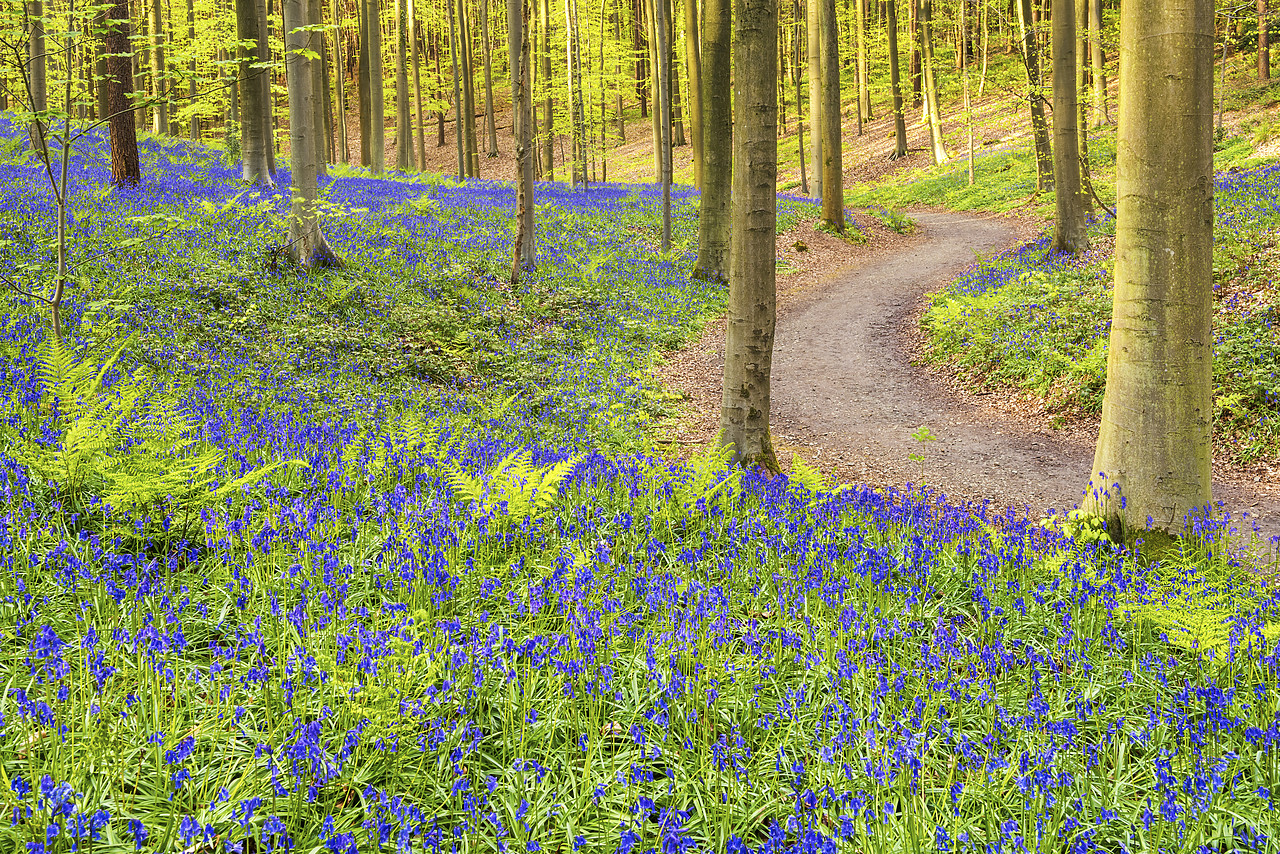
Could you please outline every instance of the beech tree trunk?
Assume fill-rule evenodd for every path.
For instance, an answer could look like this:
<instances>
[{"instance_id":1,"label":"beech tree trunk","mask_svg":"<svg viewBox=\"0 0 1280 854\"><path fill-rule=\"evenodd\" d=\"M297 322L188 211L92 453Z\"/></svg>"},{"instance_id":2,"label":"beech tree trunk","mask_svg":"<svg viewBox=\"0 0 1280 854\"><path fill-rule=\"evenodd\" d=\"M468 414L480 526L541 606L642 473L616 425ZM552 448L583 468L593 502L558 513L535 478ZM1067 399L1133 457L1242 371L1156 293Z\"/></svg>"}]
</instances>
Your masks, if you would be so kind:
<instances>
[{"instance_id":1,"label":"beech tree trunk","mask_svg":"<svg viewBox=\"0 0 1280 854\"><path fill-rule=\"evenodd\" d=\"M1053 246L1055 251L1078 254L1088 247L1081 179L1080 148L1078 138L1076 13L1074 0L1053 0L1052 24L1053 54L1054 139L1055 227Z\"/></svg>"},{"instance_id":2,"label":"beech tree trunk","mask_svg":"<svg viewBox=\"0 0 1280 854\"><path fill-rule=\"evenodd\" d=\"M542 140L543 178L548 181L555 181L554 147L554 120L553 113L554 105L551 86L551 45L549 0L539 0L540 28L542 45L541 56L541 71L539 83L544 90L542 125Z\"/></svg>"},{"instance_id":3,"label":"beech tree trunk","mask_svg":"<svg viewBox=\"0 0 1280 854\"><path fill-rule=\"evenodd\" d=\"M792 42L791 75L796 97L798 155L801 181L801 191L804 196L809 196L809 182L806 169L805 133L803 110L803 100L800 70L802 54L802 0L794 0L794 22Z\"/></svg>"},{"instance_id":4,"label":"beech tree trunk","mask_svg":"<svg viewBox=\"0 0 1280 854\"><path fill-rule=\"evenodd\" d=\"M196 105L198 71L195 48L195 19L194 0L186 0L188 49L192 52L188 64L188 92L191 104ZM193 113L190 118L189 135L191 140L198 141L201 137L201 127L199 113Z\"/></svg>"},{"instance_id":5,"label":"beech tree trunk","mask_svg":"<svg viewBox=\"0 0 1280 854\"><path fill-rule=\"evenodd\" d=\"M866 42L867 13L866 8L867 0L857 0L854 24L857 30L856 37L859 107L859 126L861 135L861 124L871 120L871 104L870 100L868 56Z\"/></svg>"},{"instance_id":6,"label":"beech tree trunk","mask_svg":"<svg viewBox=\"0 0 1280 854\"><path fill-rule=\"evenodd\" d=\"M534 269L536 242L534 207L533 97L530 84L532 61L529 28L529 0L507 0L510 32L509 47L515 48L511 61L516 99L513 105L513 116L517 132L516 154L517 168L517 231L513 252L512 284L517 284L522 273Z\"/></svg>"},{"instance_id":7,"label":"beech tree trunk","mask_svg":"<svg viewBox=\"0 0 1280 854\"><path fill-rule=\"evenodd\" d=\"M286 81L289 93L290 147L292 198L289 232L289 249L294 260L303 268L332 267L340 263L328 245L319 227L318 188L318 171L320 133L315 118L320 114L315 105L318 93L313 89L316 76L313 66L323 48L314 29L320 22L311 16L321 8L317 0L283 0L282 7L284 20Z\"/></svg>"},{"instance_id":8,"label":"beech tree trunk","mask_svg":"<svg viewBox=\"0 0 1280 854\"><path fill-rule=\"evenodd\" d=\"M334 68L333 81L336 98L336 114L335 125L337 130L338 144L337 154L343 163L350 163L350 150L346 125L347 107L345 89L345 77L346 69L342 51L344 36L341 26L340 7L339 0L331 0L331 16L336 29L334 35Z\"/></svg>"},{"instance_id":9,"label":"beech tree trunk","mask_svg":"<svg viewBox=\"0 0 1280 854\"><path fill-rule=\"evenodd\" d=\"M1269 42L1269 11L1268 0L1257 0L1256 4L1258 23L1257 73L1259 80L1270 80Z\"/></svg>"},{"instance_id":10,"label":"beech tree trunk","mask_svg":"<svg viewBox=\"0 0 1280 854\"><path fill-rule=\"evenodd\" d=\"M907 156L908 148L900 72L897 25L896 0L886 0L886 14L891 84L895 122L895 133L896 147L891 159L896 159ZM916 0L907 0L913 4Z\"/></svg>"},{"instance_id":11,"label":"beech tree trunk","mask_svg":"<svg viewBox=\"0 0 1280 854\"><path fill-rule=\"evenodd\" d=\"M29 19L28 58L28 84L30 88L30 105L33 112L43 115L47 110L47 64L44 9L42 0L29 0L27 12ZM33 124L30 135L33 150L45 148L44 134Z\"/></svg>"},{"instance_id":12,"label":"beech tree trunk","mask_svg":"<svg viewBox=\"0 0 1280 854\"><path fill-rule=\"evenodd\" d=\"M139 185L141 177L134 111L128 101L133 89L128 0L112 0L106 11L106 25L104 33L105 75L102 86L105 93L106 119L108 123L111 158L112 183L116 186Z\"/></svg>"},{"instance_id":13,"label":"beech tree trunk","mask_svg":"<svg viewBox=\"0 0 1280 854\"><path fill-rule=\"evenodd\" d=\"M823 188L822 223L837 233L843 234L846 229L843 204L842 123L839 44L835 0L822 0L822 38L821 55L823 75L822 182Z\"/></svg>"},{"instance_id":14,"label":"beech tree trunk","mask_svg":"<svg viewBox=\"0 0 1280 854\"><path fill-rule=\"evenodd\" d=\"M1105 58L1101 37L1102 0L1088 0L1089 8L1089 33L1093 102L1092 125L1096 128L1111 123L1108 100Z\"/></svg>"},{"instance_id":15,"label":"beech tree trunk","mask_svg":"<svg viewBox=\"0 0 1280 854\"><path fill-rule=\"evenodd\" d=\"M1048 127L1044 111L1044 98L1040 71L1038 47L1033 26L1031 0L1018 0L1018 7L1022 49L1022 55L1028 78L1028 98L1037 164L1037 191L1042 192L1053 189L1053 162Z\"/></svg>"},{"instance_id":16,"label":"beech tree trunk","mask_svg":"<svg viewBox=\"0 0 1280 854\"><path fill-rule=\"evenodd\" d=\"M695 186L701 189L703 182L703 125L702 78L698 16L698 0L684 0L685 46L689 82L688 91L690 137L693 149L693 169Z\"/></svg>"},{"instance_id":17,"label":"beech tree trunk","mask_svg":"<svg viewBox=\"0 0 1280 854\"><path fill-rule=\"evenodd\" d=\"M459 68L459 40L456 26L453 0L446 0L448 9L449 39L453 86L453 97L455 108L455 126L458 166L458 176L461 180L469 176L469 162L463 114L464 110Z\"/></svg>"},{"instance_id":18,"label":"beech tree trunk","mask_svg":"<svg viewBox=\"0 0 1280 854\"><path fill-rule=\"evenodd\" d=\"M402 172L407 172L412 168L413 162L412 119L409 101L408 68L409 63L408 18L406 0L395 0L396 66L395 76L396 92L396 169Z\"/></svg>"},{"instance_id":19,"label":"beech tree trunk","mask_svg":"<svg viewBox=\"0 0 1280 854\"><path fill-rule=\"evenodd\" d=\"M371 72L369 8L370 0L355 0L359 16L358 44L359 48L358 94L361 152L361 165L368 167L372 165L372 76Z\"/></svg>"},{"instance_id":20,"label":"beech tree trunk","mask_svg":"<svg viewBox=\"0 0 1280 854\"><path fill-rule=\"evenodd\" d=\"M491 54L487 0L481 0L480 7L482 58L484 74L486 103L486 127L488 147L487 157L497 157L499 153L496 132L492 79Z\"/></svg>"},{"instance_id":21,"label":"beech tree trunk","mask_svg":"<svg viewBox=\"0 0 1280 854\"><path fill-rule=\"evenodd\" d=\"M410 48L412 57L413 83L416 111L416 123L418 154L417 164L420 171L427 171L425 135L425 118L423 107L421 76L421 30L417 21L417 12L415 0L408 0L409 31Z\"/></svg>"},{"instance_id":22,"label":"beech tree trunk","mask_svg":"<svg viewBox=\"0 0 1280 854\"><path fill-rule=\"evenodd\" d=\"M703 138L704 166L699 222L698 254L695 276L727 282L729 271L729 251L731 236L731 209L733 162L733 136L730 83L731 77L731 17L729 0L703 0L704 24L702 48L704 121Z\"/></svg>"},{"instance_id":23,"label":"beech tree trunk","mask_svg":"<svg viewBox=\"0 0 1280 854\"><path fill-rule=\"evenodd\" d=\"M385 100L383 82L381 27L381 0L367 0L370 96L370 165L373 175L381 175L385 170Z\"/></svg>"},{"instance_id":24,"label":"beech tree trunk","mask_svg":"<svg viewBox=\"0 0 1280 854\"><path fill-rule=\"evenodd\" d=\"M1100 433L1084 507L1106 519L1111 535L1125 538L1133 529L1181 529L1188 512L1209 506L1211 498L1212 349L1213 99L1214 6L1211 0L1175 0L1154 4L1124 0L1121 10L1115 292Z\"/></svg>"},{"instance_id":25,"label":"beech tree trunk","mask_svg":"<svg viewBox=\"0 0 1280 854\"><path fill-rule=\"evenodd\" d=\"M808 82L811 133L810 148L810 160L813 165L813 198L820 200L824 199L823 174L823 144L824 128L822 83L823 79L821 57L822 34L820 28L822 0L807 0L806 11Z\"/></svg>"},{"instance_id":26,"label":"beech tree trunk","mask_svg":"<svg viewBox=\"0 0 1280 854\"><path fill-rule=\"evenodd\" d=\"M150 24L153 91L155 98L152 109L153 113L153 132L158 135L169 136L168 86L166 78L165 43L164 25L161 9L161 0L150 0Z\"/></svg>"},{"instance_id":27,"label":"beech tree trunk","mask_svg":"<svg viewBox=\"0 0 1280 854\"><path fill-rule=\"evenodd\" d=\"M932 154L934 166L948 162L949 158L943 142L934 52L934 38L932 22L932 0L924 0L921 4L920 26L923 67L922 71L925 94L925 105L932 144Z\"/></svg>"},{"instance_id":28,"label":"beech tree trunk","mask_svg":"<svg viewBox=\"0 0 1280 854\"><path fill-rule=\"evenodd\" d=\"M239 42L239 76L241 81L242 103L241 137L242 175L244 180L258 186L275 187L274 174L268 157L270 120L264 80L268 74L267 69L252 67L263 61L261 57L265 34L262 30L259 3L254 0L236 0L237 37Z\"/></svg>"},{"instance_id":29,"label":"beech tree trunk","mask_svg":"<svg viewBox=\"0 0 1280 854\"><path fill-rule=\"evenodd\" d=\"M779 471L769 429L771 368L776 316L776 291L777 51L777 0L736 0L734 71L734 121L733 236L720 442L732 447L733 459L744 467Z\"/></svg>"}]
</instances>

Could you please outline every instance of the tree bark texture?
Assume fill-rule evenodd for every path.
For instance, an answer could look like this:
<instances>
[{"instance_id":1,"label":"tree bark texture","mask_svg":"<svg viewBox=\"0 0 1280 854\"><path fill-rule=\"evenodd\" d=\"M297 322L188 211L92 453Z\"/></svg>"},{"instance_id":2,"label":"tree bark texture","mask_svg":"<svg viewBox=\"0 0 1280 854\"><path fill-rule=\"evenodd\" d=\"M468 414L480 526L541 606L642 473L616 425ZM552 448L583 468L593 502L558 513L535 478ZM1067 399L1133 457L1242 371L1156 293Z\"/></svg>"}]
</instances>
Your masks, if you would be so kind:
<instances>
[{"instance_id":1,"label":"tree bark texture","mask_svg":"<svg viewBox=\"0 0 1280 854\"><path fill-rule=\"evenodd\" d=\"M806 0L806 10L808 81L811 132L810 149L810 160L813 165L812 197L821 200L824 196L822 165L823 161L823 111L821 50L822 36L820 25L822 0Z\"/></svg>"},{"instance_id":2,"label":"tree bark texture","mask_svg":"<svg viewBox=\"0 0 1280 854\"><path fill-rule=\"evenodd\" d=\"M153 93L156 100L153 105L153 132L158 135L169 136L168 85L166 77L165 36L161 0L151 0L149 8L151 18L150 23Z\"/></svg>"},{"instance_id":3,"label":"tree bark texture","mask_svg":"<svg viewBox=\"0 0 1280 854\"><path fill-rule=\"evenodd\" d=\"M536 242L534 203L533 99L530 83L532 69L528 0L508 0L510 35L509 46L513 48L512 67L516 99L512 109L517 133L516 151L517 171L517 232L513 253L512 284L517 283L522 273L534 269Z\"/></svg>"},{"instance_id":4,"label":"tree bark texture","mask_svg":"<svg viewBox=\"0 0 1280 854\"><path fill-rule=\"evenodd\" d=\"M932 0L923 0L920 6L919 22L923 63L922 71L926 110L932 145L932 156L934 165L941 165L949 161L943 140L935 64Z\"/></svg>"},{"instance_id":5,"label":"tree bark texture","mask_svg":"<svg viewBox=\"0 0 1280 854\"><path fill-rule=\"evenodd\" d=\"M1121 9L1115 292L1100 433L1084 507L1104 517L1113 536L1142 528L1179 529L1189 511L1207 506L1211 498L1212 345L1213 123L1213 3L1209 0L1167 0L1156 5L1124 0Z\"/></svg>"},{"instance_id":6,"label":"tree bark texture","mask_svg":"<svg viewBox=\"0 0 1280 854\"><path fill-rule=\"evenodd\" d=\"M481 0L480 7L482 58L484 74L486 103L486 127L488 148L487 157L497 157L499 153L497 141L492 76L491 53L488 10L488 0Z\"/></svg>"},{"instance_id":7,"label":"tree bark texture","mask_svg":"<svg viewBox=\"0 0 1280 854\"><path fill-rule=\"evenodd\" d=\"M693 149L693 169L695 186L701 188L703 179L703 131L702 76L698 19L698 0L684 0L685 46L689 80L688 91L690 137Z\"/></svg>"},{"instance_id":8,"label":"tree bark texture","mask_svg":"<svg viewBox=\"0 0 1280 854\"><path fill-rule=\"evenodd\" d=\"M408 14L405 0L395 0L396 66L395 80L396 88L396 169L402 172L410 171L413 164L412 120L409 101L408 68L409 63Z\"/></svg>"},{"instance_id":9,"label":"tree bark texture","mask_svg":"<svg viewBox=\"0 0 1280 854\"><path fill-rule=\"evenodd\" d=\"M1089 35L1093 102L1092 125L1096 128L1111 123L1108 99L1104 52L1101 39L1102 0L1088 0L1089 8Z\"/></svg>"},{"instance_id":10,"label":"tree bark texture","mask_svg":"<svg viewBox=\"0 0 1280 854\"><path fill-rule=\"evenodd\" d=\"M341 24L339 0L331 0L331 10L332 22L337 28L334 34L334 51L333 80L336 98L336 116L335 123L337 132L338 146L337 154L343 163L350 163L350 148L348 139L346 122L347 108L345 89L345 78L346 66L343 60L343 48L344 35Z\"/></svg>"},{"instance_id":11,"label":"tree bark texture","mask_svg":"<svg viewBox=\"0 0 1280 854\"><path fill-rule=\"evenodd\" d=\"M1033 25L1031 0L1017 0L1018 7L1022 54L1028 80L1028 98L1037 164L1037 190L1042 192L1053 188L1053 162L1047 122L1044 111L1044 100L1039 61L1039 50Z\"/></svg>"},{"instance_id":12,"label":"tree bark texture","mask_svg":"<svg viewBox=\"0 0 1280 854\"><path fill-rule=\"evenodd\" d=\"M822 134L822 184L823 188L822 221L829 229L841 234L845 232L842 149L842 123L839 42L835 0L822 0L822 38L821 55L823 75Z\"/></svg>"},{"instance_id":13,"label":"tree bark texture","mask_svg":"<svg viewBox=\"0 0 1280 854\"><path fill-rule=\"evenodd\" d=\"M907 156L908 148L901 81L897 25L896 0L887 0L886 9L887 31L891 84L895 122L895 152L891 159L896 159Z\"/></svg>"},{"instance_id":14,"label":"tree bark texture","mask_svg":"<svg viewBox=\"0 0 1280 854\"><path fill-rule=\"evenodd\" d=\"M315 73L312 67L322 48L316 31L307 29L319 23L310 16L321 8L318 0L283 0L282 9L284 18L286 81L289 92L290 148L292 190L291 214L288 239L291 255L300 266L307 268L336 266L339 262L328 245L319 227L318 190L318 170L320 134L316 124L318 112L314 103L319 93L314 89Z\"/></svg>"},{"instance_id":15,"label":"tree bark texture","mask_svg":"<svg viewBox=\"0 0 1280 854\"><path fill-rule=\"evenodd\" d=\"M734 460L744 466L776 472L778 467L770 435L770 380L776 316L776 257L777 87L777 0L736 0L734 71L734 108L733 245L729 284L729 300L720 443L732 447Z\"/></svg>"},{"instance_id":16,"label":"tree bark texture","mask_svg":"<svg viewBox=\"0 0 1280 854\"><path fill-rule=\"evenodd\" d=\"M269 74L265 68L253 66L262 64L261 53L264 36L260 28L262 22L256 0L236 0L237 37L239 42L239 72L242 93L241 150L243 179L255 185L273 187L275 182L267 154L270 143L268 131L270 125L264 80Z\"/></svg>"},{"instance_id":17,"label":"tree bark texture","mask_svg":"<svg viewBox=\"0 0 1280 854\"><path fill-rule=\"evenodd\" d=\"M730 86L732 53L730 0L703 0L704 22L702 50L704 122L703 138L704 168L699 221L698 255L695 276L726 282L729 272L729 252L731 236L731 202L733 163L733 135Z\"/></svg>"},{"instance_id":18,"label":"tree bark texture","mask_svg":"<svg viewBox=\"0 0 1280 854\"><path fill-rule=\"evenodd\" d=\"M367 0L370 100L370 167L373 175L381 175L385 170L385 101L383 81L381 26L381 0Z\"/></svg>"},{"instance_id":19,"label":"tree bark texture","mask_svg":"<svg viewBox=\"0 0 1280 854\"><path fill-rule=\"evenodd\" d=\"M1077 52L1075 0L1053 0L1052 27L1053 51L1054 144L1055 224L1053 247L1055 251L1077 254L1088 248L1088 240L1085 225L1085 210L1082 192L1077 100Z\"/></svg>"},{"instance_id":20,"label":"tree bark texture","mask_svg":"<svg viewBox=\"0 0 1280 854\"><path fill-rule=\"evenodd\" d=\"M1257 0L1256 7L1258 23L1257 75L1259 80L1270 80L1269 40L1269 5L1268 0Z\"/></svg>"},{"instance_id":21,"label":"tree bark texture","mask_svg":"<svg viewBox=\"0 0 1280 854\"><path fill-rule=\"evenodd\" d=\"M116 186L138 185L141 178L134 110L129 102L133 89L128 0L112 0L106 11L107 17L104 35L105 77L103 81L111 156L112 183Z\"/></svg>"}]
</instances>

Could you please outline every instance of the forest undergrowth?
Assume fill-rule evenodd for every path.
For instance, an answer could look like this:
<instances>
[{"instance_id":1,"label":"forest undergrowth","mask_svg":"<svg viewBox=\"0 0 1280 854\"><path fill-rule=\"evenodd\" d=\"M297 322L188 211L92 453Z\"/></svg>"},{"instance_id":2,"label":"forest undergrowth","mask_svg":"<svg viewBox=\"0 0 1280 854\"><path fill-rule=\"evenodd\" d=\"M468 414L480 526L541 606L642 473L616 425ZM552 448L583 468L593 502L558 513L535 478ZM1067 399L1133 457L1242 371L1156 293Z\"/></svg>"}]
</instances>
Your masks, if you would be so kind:
<instances>
[{"instance_id":1,"label":"forest undergrowth","mask_svg":"<svg viewBox=\"0 0 1280 854\"><path fill-rule=\"evenodd\" d=\"M328 184L328 233L346 268L309 276L289 266L279 246L286 195L248 190L206 149L146 142L143 187L111 191L100 140L73 160L75 280L64 345L52 341L37 310L10 291L0 312L0 767L5 847L37 852L488 851L573 852L1270 851L1280 838L1274 807L1280 784L1280 601L1258 567L1272 558L1226 540L1222 521L1200 520L1189 538L1143 554L1109 546L1085 519L998 516L927 493L834 488L800 461L789 477L738 472L713 450L679 464L653 452L647 430L667 402L646 367L724 305L724 288L690 279L696 198L677 190L675 251L655 253L658 196L654 187L539 188L539 271L516 289L505 283L513 192L501 183L339 178ZM41 173L15 143L0 170L0 248L6 275L27 283L49 276L52 211ZM788 220L812 209L783 201Z\"/></svg>"}]
</instances>

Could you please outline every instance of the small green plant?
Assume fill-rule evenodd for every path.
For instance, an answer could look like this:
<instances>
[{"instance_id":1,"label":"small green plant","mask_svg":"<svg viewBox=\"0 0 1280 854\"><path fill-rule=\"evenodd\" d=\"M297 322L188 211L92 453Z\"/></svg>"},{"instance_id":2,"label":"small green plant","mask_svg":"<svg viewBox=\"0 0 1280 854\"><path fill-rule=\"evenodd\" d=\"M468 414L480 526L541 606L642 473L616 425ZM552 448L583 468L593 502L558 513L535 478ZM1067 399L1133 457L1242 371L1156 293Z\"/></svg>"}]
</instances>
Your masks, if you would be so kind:
<instances>
[{"instance_id":1,"label":"small green plant","mask_svg":"<svg viewBox=\"0 0 1280 854\"><path fill-rule=\"evenodd\" d=\"M909 459L920 464L920 484L923 485L925 481L926 444L937 440L937 436L933 434L927 425L922 425L912 433L912 437L917 443L917 450L909 454Z\"/></svg>"},{"instance_id":2,"label":"small green plant","mask_svg":"<svg viewBox=\"0 0 1280 854\"><path fill-rule=\"evenodd\" d=\"M471 476L452 461L444 462L446 477L456 501L475 506L480 512L500 518L512 526L517 526L549 509L558 497L560 486L576 464L576 458L570 458L546 467L534 467L529 450L516 450L504 457L485 477Z\"/></svg>"}]
</instances>

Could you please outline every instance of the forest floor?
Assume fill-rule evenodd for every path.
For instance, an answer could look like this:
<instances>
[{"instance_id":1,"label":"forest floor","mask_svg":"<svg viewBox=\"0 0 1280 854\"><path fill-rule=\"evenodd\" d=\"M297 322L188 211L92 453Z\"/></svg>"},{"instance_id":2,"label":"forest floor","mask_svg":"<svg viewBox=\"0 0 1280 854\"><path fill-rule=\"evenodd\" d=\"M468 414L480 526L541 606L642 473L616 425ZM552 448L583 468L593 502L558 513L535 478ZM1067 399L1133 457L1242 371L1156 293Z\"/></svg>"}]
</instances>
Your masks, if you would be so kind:
<instances>
[{"instance_id":1,"label":"forest floor","mask_svg":"<svg viewBox=\"0 0 1280 854\"><path fill-rule=\"evenodd\" d=\"M878 240L845 250L843 255L791 253L797 272L781 279L772 379L773 432L783 467L794 453L843 481L884 488L922 481L952 498L1042 514L1055 507L1063 512L1078 503L1089 473L1098 431L1097 419L1054 420L1029 396L1010 390L976 394L963 389L950 373L918 365L919 317L928 294L954 278L976 258L1026 243L1043 225L1037 220L986 214L913 211L917 232L899 240ZM688 397L685 417L673 428L678 444L696 446L710 442L717 430L724 352L724 318L707 325L699 341L673 355L658 371L663 382ZM1254 523L1265 537L1280 535L1280 490L1255 472L1215 460L1214 496L1247 531ZM936 440L916 439L919 428L926 428Z\"/></svg>"}]
</instances>

